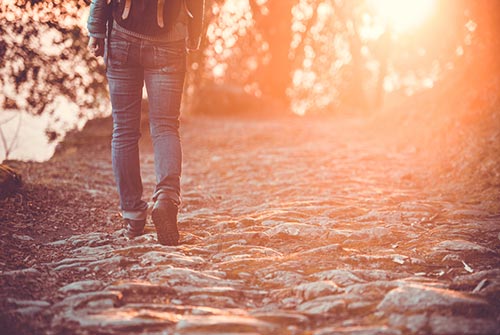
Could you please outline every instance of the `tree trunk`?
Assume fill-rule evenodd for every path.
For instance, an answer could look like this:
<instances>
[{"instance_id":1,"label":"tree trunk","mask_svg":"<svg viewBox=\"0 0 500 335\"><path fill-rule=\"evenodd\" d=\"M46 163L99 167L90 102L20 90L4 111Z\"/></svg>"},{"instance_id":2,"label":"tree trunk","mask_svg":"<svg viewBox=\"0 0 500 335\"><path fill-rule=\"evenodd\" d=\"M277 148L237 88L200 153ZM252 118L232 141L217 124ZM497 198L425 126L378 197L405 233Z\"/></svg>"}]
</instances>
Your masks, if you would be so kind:
<instances>
[{"instance_id":1,"label":"tree trunk","mask_svg":"<svg viewBox=\"0 0 500 335\"><path fill-rule=\"evenodd\" d=\"M264 95L272 98L287 105L289 104L289 99L286 92L291 82L292 63L289 57L290 47L292 39L292 9L296 1L292 0L270 0L266 4L268 12L263 14L260 7L255 0L250 1L256 28L262 35L265 41L268 45L267 55L268 61L262 64L258 78L259 83Z\"/></svg>"}]
</instances>

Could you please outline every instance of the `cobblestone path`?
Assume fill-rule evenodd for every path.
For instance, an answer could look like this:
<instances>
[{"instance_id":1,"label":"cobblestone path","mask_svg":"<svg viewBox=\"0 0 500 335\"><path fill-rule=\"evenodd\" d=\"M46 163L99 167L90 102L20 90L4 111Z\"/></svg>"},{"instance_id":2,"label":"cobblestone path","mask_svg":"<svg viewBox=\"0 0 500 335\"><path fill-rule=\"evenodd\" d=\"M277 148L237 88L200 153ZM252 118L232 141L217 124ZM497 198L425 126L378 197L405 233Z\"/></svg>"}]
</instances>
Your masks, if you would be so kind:
<instances>
[{"instance_id":1,"label":"cobblestone path","mask_svg":"<svg viewBox=\"0 0 500 335\"><path fill-rule=\"evenodd\" d=\"M184 165L183 184L183 204L180 215L181 246L167 247L157 244L153 225L149 222L144 236L128 241L122 232L82 234L50 243L53 248L68 248L65 258L29 269L4 272L2 277L25 280L41 270L69 274L74 281L60 286L57 296L40 297L36 300L10 299L11 313L33 317L42 314L51 321L47 334L158 334L199 335L203 334L322 335L346 334L371 335L424 334L500 334L500 215L489 211L482 203L437 190L432 181L418 181L419 166L412 148L378 140L357 120L233 120L187 119L183 126ZM154 184L153 157L148 151L142 156L145 194L150 194Z\"/></svg>"}]
</instances>

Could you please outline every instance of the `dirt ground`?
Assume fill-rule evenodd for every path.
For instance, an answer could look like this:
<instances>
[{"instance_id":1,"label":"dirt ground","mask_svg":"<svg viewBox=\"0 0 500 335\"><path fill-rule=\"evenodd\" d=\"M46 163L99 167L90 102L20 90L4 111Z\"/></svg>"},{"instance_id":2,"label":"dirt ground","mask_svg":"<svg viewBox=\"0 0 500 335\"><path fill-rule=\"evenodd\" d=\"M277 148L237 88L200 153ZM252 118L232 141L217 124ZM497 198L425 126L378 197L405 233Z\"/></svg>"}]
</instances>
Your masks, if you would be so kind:
<instances>
[{"instance_id":1,"label":"dirt ground","mask_svg":"<svg viewBox=\"0 0 500 335\"><path fill-rule=\"evenodd\" d=\"M82 132L70 134L50 161L42 163L7 162L22 172L25 186L19 193L0 202L0 333L5 334L464 334L500 334L500 185L490 184L472 189L462 178L442 179L443 169L431 169L434 161L413 142L397 141L361 118L264 118L184 118L182 125L184 160L182 184L183 203L179 217L181 237L180 247L165 247L157 244L153 226L148 222L146 235L129 241L124 236L110 160L110 119L91 120ZM145 135L141 159L145 200L151 196L155 181L151 147Z\"/></svg>"}]
</instances>

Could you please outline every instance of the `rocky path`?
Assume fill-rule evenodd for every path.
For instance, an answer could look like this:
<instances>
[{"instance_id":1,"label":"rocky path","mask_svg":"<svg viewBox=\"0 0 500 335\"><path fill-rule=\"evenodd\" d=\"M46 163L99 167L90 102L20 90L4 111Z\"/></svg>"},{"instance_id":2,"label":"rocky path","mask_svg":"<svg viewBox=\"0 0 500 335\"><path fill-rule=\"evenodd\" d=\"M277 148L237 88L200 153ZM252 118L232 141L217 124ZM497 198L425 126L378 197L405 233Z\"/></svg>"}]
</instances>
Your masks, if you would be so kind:
<instances>
[{"instance_id":1,"label":"rocky path","mask_svg":"<svg viewBox=\"0 0 500 335\"><path fill-rule=\"evenodd\" d=\"M25 269L1 271L3 285L34 281L43 273L66 280L50 284L58 289L24 300L9 292L5 313L28 324L41 319L46 320L44 334L163 334L194 335L208 334L317 335L351 334L366 335L419 334L500 334L500 215L481 202L441 191L429 180L421 180L413 148L378 140L358 120L292 120L185 120L183 131L184 156L183 205L180 215L181 244L178 248L157 245L153 226L149 222L144 236L131 240L124 238L122 230L86 233L44 243L43 250L66 250L61 256ZM154 183L152 153L142 155L145 194L150 194ZM97 184L92 191L99 196L115 196L112 186ZM110 168L104 160L88 162L97 169Z\"/></svg>"}]
</instances>

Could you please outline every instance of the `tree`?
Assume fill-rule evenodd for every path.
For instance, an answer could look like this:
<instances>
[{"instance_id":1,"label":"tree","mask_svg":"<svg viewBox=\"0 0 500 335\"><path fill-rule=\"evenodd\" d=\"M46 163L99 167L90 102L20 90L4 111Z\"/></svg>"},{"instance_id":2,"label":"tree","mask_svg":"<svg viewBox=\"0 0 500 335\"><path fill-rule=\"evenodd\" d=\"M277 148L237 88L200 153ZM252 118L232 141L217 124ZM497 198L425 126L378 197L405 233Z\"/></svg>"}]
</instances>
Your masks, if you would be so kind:
<instances>
[{"instance_id":1,"label":"tree","mask_svg":"<svg viewBox=\"0 0 500 335\"><path fill-rule=\"evenodd\" d=\"M86 50L87 38L84 33L82 17L86 17L89 0L13 0L1 2L0 7L0 75L0 106L4 109L21 110L38 115L44 113L52 114L56 108L65 108L57 103L62 99L68 104L77 105L81 117L86 117L85 110L103 111L104 107L100 102L106 93L103 65L102 61L94 59Z\"/></svg>"},{"instance_id":2,"label":"tree","mask_svg":"<svg viewBox=\"0 0 500 335\"><path fill-rule=\"evenodd\" d=\"M17 142L20 129L22 120L21 115L20 115L16 118L18 118L17 127L16 127L14 132L10 139L8 139L3 130L2 126L7 124L14 120L15 116L0 121L0 141L2 145L4 153L4 160L10 159L9 158L9 157L12 151L15 147Z\"/></svg>"},{"instance_id":3,"label":"tree","mask_svg":"<svg viewBox=\"0 0 500 335\"><path fill-rule=\"evenodd\" d=\"M287 95L287 90L290 85L292 74L292 62L290 58L290 50L292 39L292 9L296 4L297 1L291 0L269 1L262 5L258 4L257 0L250 0L250 5L255 23L254 27L262 36L265 44L266 54L259 69L258 81L264 94L284 103L288 105L289 99Z\"/></svg>"}]
</instances>

